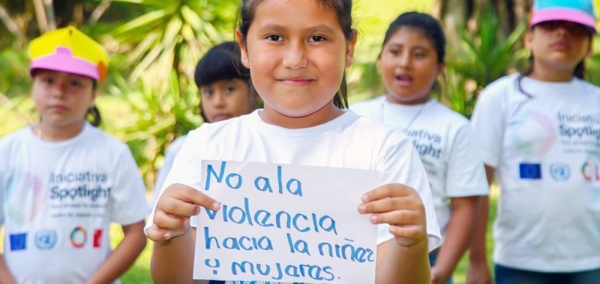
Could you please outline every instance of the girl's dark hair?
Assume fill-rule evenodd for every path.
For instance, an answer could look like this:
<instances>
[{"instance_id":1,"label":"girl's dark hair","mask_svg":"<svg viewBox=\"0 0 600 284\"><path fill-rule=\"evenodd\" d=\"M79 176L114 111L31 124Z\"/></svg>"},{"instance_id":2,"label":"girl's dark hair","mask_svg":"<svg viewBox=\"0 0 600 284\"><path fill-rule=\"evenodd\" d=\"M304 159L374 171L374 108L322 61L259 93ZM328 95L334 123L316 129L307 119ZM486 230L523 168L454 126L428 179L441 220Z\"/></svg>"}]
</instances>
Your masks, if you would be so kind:
<instances>
[{"instance_id":1,"label":"girl's dark hair","mask_svg":"<svg viewBox=\"0 0 600 284\"><path fill-rule=\"evenodd\" d=\"M94 106L89 109L88 110L86 117L86 118L90 124L96 127L98 127L101 123L102 119L101 118L101 114L95 104Z\"/></svg>"},{"instance_id":2,"label":"girl's dark hair","mask_svg":"<svg viewBox=\"0 0 600 284\"><path fill-rule=\"evenodd\" d=\"M236 42L224 42L211 48L198 62L195 68L194 78L196 86L200 89L203 86L209 85L222 80L227 80L240 79L247 82L250 87L250 74L249 69L244 66L241 61L241 54L239 46ZM259 107L259 101L253 91L250 91L250 102L253 108ZM205 122L209 121L202 110L202 102L200 102L200 114Z\"/></svg>"},{"instance_id":3,"label":"girl's dark hair","mask_svg":"<svg viewBox=\"0 0 600 284\"><path fill-rule=\"evenodd\" d=\"M530 65L526 71L520 73L517 79L517 88L521 93L530 98L534 97L522 88L522 84L521 83L524 77L530 75L533 71L534 66L533 65L534 60L534 56L532 53L528 60ZM578 78L584 80L585 72L585 59L584 59L578 63L575 68L572 75ZM588 34L589 36L589 40L592 41L594 34L592 30L589 30ZM530 33L535 29L536 25L535 25L530 28Z\"/></svg>"},{"instance_id":4,"label":"girl's dark hair","mask_svg":"<svg viewBox=\"0 0 600 284\"><path fill-rule=\"evenodd\" d=\"M444 32L440 22L427 13L413 12L404 13L397 17L389 26L386 32L382 45L382 51L383 48L394 34L402 27L408 27L417 30L422 34L427 37L434 47L438 56L437 63L440 64L444 63L446 48L445 50L446 40Z\"/></svg>"},{"instance_id":5,"label":"girl's dark hair","mask_svg":"<svg viewBox=\"0 0 600 284\"><path fill-rule=\"evenodd\" d=\"M197 63L194 76L195 82L198 88L202 86L209 85L218 81L236 79L241 79L245 81L249 81L249 71L241 62L241 56L239 46L234 42L225 42L211 48Z\"/></svg>"},{"instance_id":6,"label":"girl's dark hair","mask_svg":"<svg viewBox=\"0 0 600 284\"><path fill-rule=\"evenodd\" d=\"M345 36L348 41L352 40L354 34L352 14L352 0L314 0L320 5L325 8L335 11L339 23ZM250 26L253 21L255 12L257 8L263 0L242 0L241 7L237 18L238 28L243 37L243 41L245 42ZM346 74L344 73L340 87L333 101L335 106L342 109L348 107ZM250 79L249 85L251 92L255 93L256 92Z\"/></svg>"},{"instance_id":7,"label":"girl's dark hair","mask_svg":"<svg viewBox=\"0 0 600 284\"><path fill-rule=\"evenodd\" d=\"M99 110L95 104L94 106L89 109L88 110L86 118L90 124L96 127L98 127L101 123L102 119ZM93 80L93 90L97 90L98 83L96 80Z\"/></svg>"}]
</instances>

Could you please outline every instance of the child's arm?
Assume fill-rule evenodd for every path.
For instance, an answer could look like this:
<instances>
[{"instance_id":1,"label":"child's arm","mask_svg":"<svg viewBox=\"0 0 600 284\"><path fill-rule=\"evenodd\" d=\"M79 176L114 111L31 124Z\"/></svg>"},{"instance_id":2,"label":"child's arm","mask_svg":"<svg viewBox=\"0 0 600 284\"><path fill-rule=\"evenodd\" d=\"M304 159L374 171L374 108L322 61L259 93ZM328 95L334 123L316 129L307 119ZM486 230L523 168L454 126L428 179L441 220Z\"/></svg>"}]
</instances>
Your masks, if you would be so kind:
<instances>
[{"instance_id":1,"label":"child's arm","mask_svg":"<svg viewBox=\"0 0 600 284\"><path fill-rule=\"evenodd\" d=\"M492 283L490 269L487 263L487 252L486 248L487 236L486 238L489 213L489 201L488 196L482 196L480 200L479 208L477 212L477 216L474 232L474 237L469 248L470 251L469 256L469 264L467 276L467 283L474 284L488 284ZM491 186L495 173L495 168L485 165L485 169L488 182Z\"/></svg>"},{"instance_id":2,"label":"child's arm","mask_svg":"<svg viewBox=\"0 0 600 284\"><path fill-rule=\"evenodd\" d=\"M125 236L120 243L87 282L88 283L110 283L118 278L128 270L145 247L146 243L147 242L143 231L144 225L144 220L133 224L121 226Z\"/></svg>"},{"instance_id":3,"label":"child's arm","mask_svg":"<svg viewBox=\"0 0 600 284\"><path fill-rule=\"evenodd\" d=\"M388 241L378 246L376 284L391 283L408 283L412 284L429 283L430 279L430 270L428 258L428 236L426 228L426 217L425 208L418 193L412 188L399 184L388 184L368 192L362 199L363 203L359 207L359 212L363 214L371 214L371 222L375 224L390 224L390 233L394 236L393 240Z\"/></svg>"},{"instance_id":4,"label":"child's arm","mask_svg":"<svg viewBox=\"0 0 600 284\"><path fill-rule=\"evenodd\" d=\"M153 225L146 230L146 236L155 242L151 263L151 272L154 283L193 283L193 263L195 247L195 230L190 230L190 217L199 213L201 207L219 210L220 204L215 200L195 189L181 184L175 184L169 186L160 197L157 203L153 218ZM206 281L194 283L209 283Z\"/></svg>"},{"instance_id":5,"label":"child's arm","mask_svg":"<svg viewBox=\"0 0 600 284\"><path fill-rule=\"evenodd\" d=\"M461 258L467 249L472 238L475 225L476 217L478 206L479 196L468 196L470 197L451 198L451 202L452 212L444 242L438 255L435 266L431 270L432 277L430 283L445 283L451 276Z\"/></svg>"},{"instance_id":6,"label":"child's arm","mask_svg":"<svg viewBox=\"0 0 600 284\"><path fill-rule=\"evenodd\" d=\"M5 261L4 262L4 257L1 253L0 256L0 283L5 284L16 284L16 282L8 268Z\"/></svg>"}]
</instances>

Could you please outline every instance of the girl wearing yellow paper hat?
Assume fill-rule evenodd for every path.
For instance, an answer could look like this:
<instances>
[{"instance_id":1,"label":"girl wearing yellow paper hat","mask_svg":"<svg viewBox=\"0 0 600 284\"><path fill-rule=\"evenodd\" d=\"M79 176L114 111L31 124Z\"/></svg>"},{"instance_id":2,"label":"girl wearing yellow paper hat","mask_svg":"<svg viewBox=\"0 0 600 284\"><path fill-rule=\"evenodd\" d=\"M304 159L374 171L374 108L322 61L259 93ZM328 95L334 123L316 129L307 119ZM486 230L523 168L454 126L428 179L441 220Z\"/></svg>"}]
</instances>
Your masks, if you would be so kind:
<instances>
[{"instance_id":1,"label":"girl wearing yellow paper hat","mask_svg":"<svg viewBox=\"0 0 600 284\"><path fill-rule=\"evenodd\" d=\"M501 192L494 232L495 283L567 283L576 284L600 282L600 89L583 79L584 59L592 52L592 38L596 34L594 10L592 0L539 0L534 3L529 29L525 36L525 45L531 52L531 68L525 72L501 78L487 87L479 97L472 120L483 147L483 157L489 180L495 175L500 180ZM469 283L484 283L490 279L485 258L485 226L481 225L470 254Z\"/></svg>"},{"instance_id":2,"label":"girl wearing yellow paper hat","mask_svg":"<svg viewBox=\"0 0 600 284\"><path fill-rule=\"evenodd\" d=\"M91 125L86 119L97 95L96 82L106 79L107 55L100 45L73 27L51 31L34 40L29 49L31 64L30 73L33 77L32 95L41 118L41 123L16 131L0 140L0 224L5 231L4 253L0 258L0 283L118 283L118 279L131 265L147 244L142 228L148 209L145 199L145 187L129 148L124 144ZM113 252L110 247L109 226L112 221L123 227L124 238Z\"/></svg>"}]
</instances>

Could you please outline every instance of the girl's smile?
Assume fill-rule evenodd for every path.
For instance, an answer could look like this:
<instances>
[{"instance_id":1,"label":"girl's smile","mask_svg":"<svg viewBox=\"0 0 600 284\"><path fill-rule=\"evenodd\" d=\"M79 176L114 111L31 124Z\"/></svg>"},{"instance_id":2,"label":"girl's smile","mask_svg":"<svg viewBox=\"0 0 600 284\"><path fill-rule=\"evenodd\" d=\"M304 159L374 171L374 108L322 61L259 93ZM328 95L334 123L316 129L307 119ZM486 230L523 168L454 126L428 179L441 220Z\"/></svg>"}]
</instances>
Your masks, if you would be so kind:
<instances>
[{"instance_id":1,"label":"girl's smile","mask_svg":"<svg viewBox=\"0 0 600 284\"><path fill-rule=\"evenodd\" d=\"M253 85L265 103L261 116L266 122L289 128L300 128L314 126L333 119L343 113L334 105L333 100L340 87L345 69L351 65L356 37L348 39L341 27L336 12L314 0L294 0L294 5L290 5L290 1L264 0L256 9L252 22L245 37L239 30L237 35L242 52L242 62L249 68Z\"/></svg>"}]
</instances>

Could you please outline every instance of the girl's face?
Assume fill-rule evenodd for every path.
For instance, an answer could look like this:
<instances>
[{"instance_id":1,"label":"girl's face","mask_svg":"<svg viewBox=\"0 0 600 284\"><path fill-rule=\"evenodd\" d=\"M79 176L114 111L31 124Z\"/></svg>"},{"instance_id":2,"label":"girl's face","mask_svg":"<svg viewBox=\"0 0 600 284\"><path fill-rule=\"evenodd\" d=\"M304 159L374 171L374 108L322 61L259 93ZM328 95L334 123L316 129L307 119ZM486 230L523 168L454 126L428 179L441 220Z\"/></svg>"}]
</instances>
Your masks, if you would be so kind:
<instances>
[{"instance_id":1,"label":"girl's face","mask_svg":"<svg viewBox=\"0 0 600 284\"><path fill-rule=\"evenodd\" d=\"M401 27L391 36L383 48L380 63L380 69L386 89L388 101L398 104L416 104L423 103L428 100L430 91L438 75L442 73L444 69L444 64L438 64L438 57L437 52L432 43L420 30L408 27Z\"/></svg>"},{"instance_id":2,"label":"girl's face","mask_svg":"<svg viewBox=\"0 0 600 284\"><path fill-rule=\"evenodd\" d=\"M591 52L592 46L587 29L582 25L571 22L563 21L548 21L537 24L534 29L527 32L525 36L525 45L532 53L535 61L534 64L543 66L542 69L561 70L571 70Z\"/></svg>"},{"instance_id":3,"label":"girl's face","mask_svg":"<svg viewBox=\"0 0 600 284\"><path fill-rule=\"evenodd\" d=\"M241 79L234 79L230 80L222 80L200 87L202 112L209 122L215 122L235 117L249 113L252 109L252 104L250 99L250 95L247 82Z\"/></svg>"},{"instance_id":4,"label":"girl's face","mask_svg":"<svg viewBox=\"0 0 600 284\"><path fill-rule=\"evenodd\" d=\"M80 127L84 123L87 111L93 106L96 95L93 85L93 79L75 74L49 70L37 69L33 82L32 91L32 96L38 112L42 118L42 125L58 128L71 127Z\"/></svg>"},{"instance_id":5,"label":"girl's face","mask_svg":"<svg viewBox=\"0 0 600 284\"><path fill-rule=\"evenodd\" d=\"M253 84L265 105L261 116L266 122L284 127L295 128L314 126L334 118L341 113L333 104L333 99L340 86L345 68L351 65L356 36L351 41L347 41L334 11L320 5L314 0L294 0L290 1L266 0L260 3L255 11L254 19L244 41L242 33L237 33L242 52L242 62L250 69Z\"/></svg>"}]
</instances>

